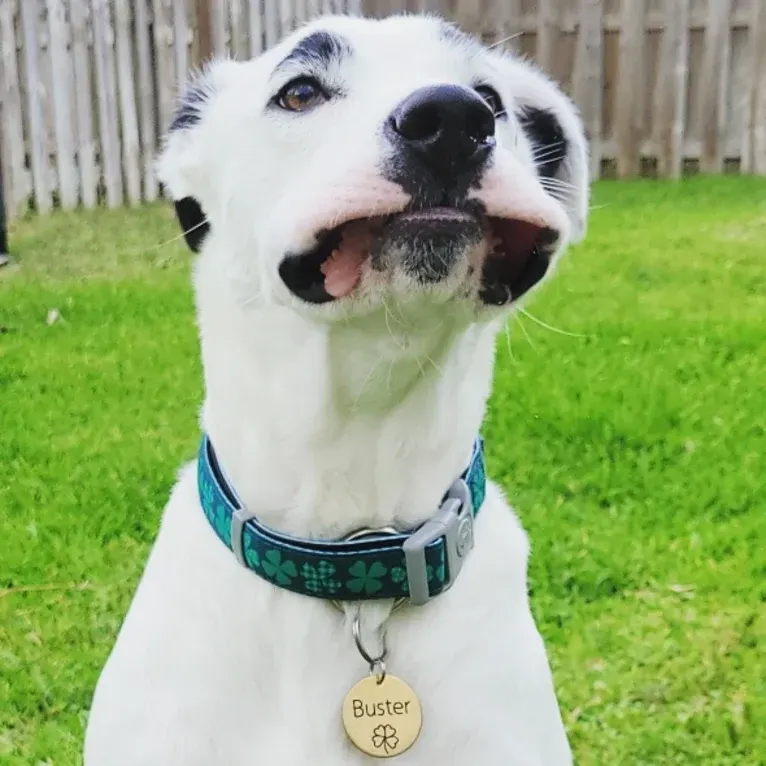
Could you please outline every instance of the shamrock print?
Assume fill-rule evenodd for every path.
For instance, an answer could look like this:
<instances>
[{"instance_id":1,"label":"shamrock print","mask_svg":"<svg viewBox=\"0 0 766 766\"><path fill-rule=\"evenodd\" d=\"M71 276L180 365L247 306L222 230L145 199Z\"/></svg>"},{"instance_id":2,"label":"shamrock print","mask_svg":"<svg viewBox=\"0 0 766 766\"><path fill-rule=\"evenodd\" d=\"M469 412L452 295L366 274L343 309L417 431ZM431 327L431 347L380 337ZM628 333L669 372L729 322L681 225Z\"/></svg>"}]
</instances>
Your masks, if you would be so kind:
<instances>
[{"instance_id":1,"label":"shamrock print","mask_svg":"<svg viewBox=\"0 0 766 766\"><path fill-rule=\"evenodd\" d=\"M393 753L399 745L399 741L396 730L393 726L386 724L381 724L374 729L372 738L373 746L377 749L383 749L386 754Z\"/></svg>"},{"instance_id":2,"label":"shamrock print","mask_svg":"<svg viewBox=\"0 0 766 766\"><path fill-rule=\"evenodd\" d=\"M255 547L255 541L252 535L245 531L243 535L243 552L245 560L249 568L255 570L259 568L261 564L260 556L258 551Z\"/></svg>"},{"instance_id":3,"label":"shamrock print","mask_svg":"<svg viewBox=\"0 0 766 766\"><path fill-rule=\"evenodd\" d=\"M307 590L315 594L329 593L334 595L340 589L341 583L331 577L336 572L336 568L328 562L320 560L315 568L312 564L305 563L300 570Z\"/></svg>"},{"instance_id":4,"label":"shamrock print","mask_svg":"<svg viewBox=\"0 0 766 766\"><path fill-rule=\"evenodd\" d=\"M358 561L349 568L348 572L354 578L346 582L347 586L352 593L360 593L364 592L369 595L373 594L381 590L382 586L380 579L388 572L387 568L377 561L372 563L368 570L366 564L362 561Z\"/></svg>"},{"instance_id":5,"label":"shamrock print","mask_svg":"<svg viewBox=\"0 0 766 766\"><path fill-rule=\"evenodd\" d=\"M265 554L260 563L265 574L276 581L279 585L289 586L298 573L294 562L289 560L282 561L281 552L275 549L270 549Z\"/></svg>"}]
</instances>

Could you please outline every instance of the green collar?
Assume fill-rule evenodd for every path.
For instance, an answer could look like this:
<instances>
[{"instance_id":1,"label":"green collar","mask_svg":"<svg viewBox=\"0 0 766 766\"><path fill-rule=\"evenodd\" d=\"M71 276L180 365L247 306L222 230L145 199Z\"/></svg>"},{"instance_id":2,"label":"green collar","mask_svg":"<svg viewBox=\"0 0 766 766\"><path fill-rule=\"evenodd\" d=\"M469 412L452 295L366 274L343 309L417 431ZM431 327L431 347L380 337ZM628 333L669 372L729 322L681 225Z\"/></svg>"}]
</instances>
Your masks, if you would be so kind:
<instances>
[{"instance_id":1,"label":"green collar","mask_svg":"<svg viewBox=\"0 0 766 766\"><path fill-rule=\"evenodd\" d=\"M408 599L413 605L420 605L450 588L454 583L466 556L473 546L473 521L485 497L486 479L482 438L477 438L469 466L450 488L434 516L416 529L405 532L390 530L362 530L342 540L330 541L301 539L280 533L265 526L245 509L221 470L209 438L203 436L198 461L198 488L202 509L219 538L231 549L240 563L271 583L299 594L337 601L354 601L376 599Z\"/></svg>"}]
</instances>

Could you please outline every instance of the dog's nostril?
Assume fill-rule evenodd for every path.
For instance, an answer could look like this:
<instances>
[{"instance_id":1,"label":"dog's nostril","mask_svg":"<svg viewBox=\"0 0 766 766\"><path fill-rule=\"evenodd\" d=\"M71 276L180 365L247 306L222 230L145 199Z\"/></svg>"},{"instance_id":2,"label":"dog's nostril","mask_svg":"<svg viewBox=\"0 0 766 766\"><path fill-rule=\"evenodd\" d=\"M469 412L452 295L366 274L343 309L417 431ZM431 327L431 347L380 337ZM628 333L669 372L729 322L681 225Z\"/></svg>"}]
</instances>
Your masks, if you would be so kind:
<instances>
[{"instance_id":1,"label":"dog's nostril","mask_svg":"<svg viewBox=\"0 0 766 766\"><path fill-rule=\"evenodd\" d=\"M485 142L494 135L495 129L495 122L494 115L487 109L478 106L467 115L466 126L467 131L470 137L479 144Z\"/></svg>"},{"instance_id":2,"label":"dog's nostril","mask_svg":"<svg viewBox=\"0 0 766 766\"><path fill-rule=\"evenodd\" d=\"M395 117L394 122L396 130L406 141L426 141L437 137L442 127L441 115L438 107L433 104L423 104Z\"/></svg>"}]
</instances>

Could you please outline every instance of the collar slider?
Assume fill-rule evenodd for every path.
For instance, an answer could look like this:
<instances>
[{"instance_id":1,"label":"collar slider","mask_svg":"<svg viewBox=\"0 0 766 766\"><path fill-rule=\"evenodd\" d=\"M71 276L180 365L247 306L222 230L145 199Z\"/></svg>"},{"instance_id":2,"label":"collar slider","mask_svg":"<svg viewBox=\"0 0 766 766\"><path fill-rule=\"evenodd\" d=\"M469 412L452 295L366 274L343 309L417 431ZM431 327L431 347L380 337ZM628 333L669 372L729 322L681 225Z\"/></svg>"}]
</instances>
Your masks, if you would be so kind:
<instances>
[{"instance_id":1,"label":"collar slider","mask_svg":"<svg viewBox=\"0 0 766 766\"><path fill-rule=\"evenodd\" d=\"M455 581L467 556L474 544L472 502L470 490L466 482L461 478L454 482L436 514L414 533L407 538L403 545L409 588L410 600L413 605L424 605L431 597L429 588L425 548L439 539L444 538L445 543L447 571L443 592L449 589Z\"/></svg>"}]
</instances>

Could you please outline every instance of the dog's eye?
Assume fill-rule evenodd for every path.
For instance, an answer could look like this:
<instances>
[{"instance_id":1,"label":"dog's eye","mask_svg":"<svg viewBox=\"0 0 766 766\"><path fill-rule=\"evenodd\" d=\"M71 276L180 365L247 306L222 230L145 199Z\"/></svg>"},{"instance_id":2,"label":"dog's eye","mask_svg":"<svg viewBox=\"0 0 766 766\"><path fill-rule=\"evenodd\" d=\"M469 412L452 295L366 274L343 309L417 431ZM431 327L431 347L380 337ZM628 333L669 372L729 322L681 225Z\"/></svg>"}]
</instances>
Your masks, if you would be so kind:
<instances>
[{"instance_id":1,"label":"dog's eye","mask_svg":"<svg viewBox=\"0 0 766 766\"><path fill-rule=\"evenodd\" d=\"M502 100L499 95L491 86L486 85L482 85L475 88L475 90L486 102L496 117L502 116L507 112L504 108Z\"/></svg>"},{"instance_id":2,"label":"dog's eye","mask_svg":"<svg viewBox=\"0 0 766 766\"><path fill-rule=\"evenodd\" d=\"M300 78L287 84L278 94L277 101L280 107L288 111L297 112L303 112L308 111L318 106L327 100L326 93L317 82L309 78Z\"/></svg>"}]
</instances>

